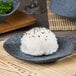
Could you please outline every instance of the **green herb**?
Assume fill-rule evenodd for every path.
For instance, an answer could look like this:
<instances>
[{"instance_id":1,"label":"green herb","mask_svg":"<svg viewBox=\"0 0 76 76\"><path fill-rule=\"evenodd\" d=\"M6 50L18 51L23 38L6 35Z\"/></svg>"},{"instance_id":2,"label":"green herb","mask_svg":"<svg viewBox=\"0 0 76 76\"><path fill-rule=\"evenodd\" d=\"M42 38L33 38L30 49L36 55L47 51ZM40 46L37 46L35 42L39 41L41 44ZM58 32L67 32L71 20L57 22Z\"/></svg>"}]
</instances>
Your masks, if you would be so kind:
<instances>
[{"instance_id":1,"label":"green herb","mask_svg":"<svg viewBox=\"0 0 76 76\"><path fill-rule=\"evenodd\" d=\"M13 4L12 0L5 0L7 1L0 0L0 14L7 14L11 12L13 8Z\"/></svg>"}]
</instances>

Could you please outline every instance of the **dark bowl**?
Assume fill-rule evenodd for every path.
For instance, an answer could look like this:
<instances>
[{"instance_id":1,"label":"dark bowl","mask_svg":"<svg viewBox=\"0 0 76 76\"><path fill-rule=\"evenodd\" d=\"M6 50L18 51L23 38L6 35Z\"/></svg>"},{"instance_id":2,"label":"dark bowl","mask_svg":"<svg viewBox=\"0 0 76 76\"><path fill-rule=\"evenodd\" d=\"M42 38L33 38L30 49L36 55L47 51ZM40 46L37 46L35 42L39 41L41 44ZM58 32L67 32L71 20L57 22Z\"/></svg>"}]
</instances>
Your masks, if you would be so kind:
<instances>
[{"instance_id":1,"label":"dark bowl","mask_svg":"<svg viewBox=\"0 0 76 76\"><path fill-rule=\"evenodd\" d=\"M51 11L57 14L58 15L67 17L72 18L76 18L76 0L51 0L50 7Z\"/></svg>"},{"instance_id":2,"label":"dark bowl","mask_svg":"<svg viewBox=\"0 0 76 76\"><path fill-rule=\"evenodd\" d=\"M13 8L11 12L7 14L0 14L0 23L5 21L8 17L9 16L14 13L17 9L19 7L20 3L18 0L12 0L13 4ZM3 0L5 1L7 0Z\"/></svg>"},{"instance_id":3,"label":"dark bowl","mask_svg":"<svg viewBox=\"0 0 76 76\"><path fill-rule=\"evenodd\" d=\"M38 56L34 56L25 54L20 51L20 48L22 35L17 35L15 36L14 36L10 38L6 41L5 42L3 46L6 52L7 52L11 55L19 59L25 60L30 62L39 63L44 63L53 62L57 61L57 60L67 56L71 54L73 52L73 48L74 46L71 40L67 38L61 37L57 37L58 41L59 47L56 53L50 54L51 55Z\"/></svg>"}]
</instances>

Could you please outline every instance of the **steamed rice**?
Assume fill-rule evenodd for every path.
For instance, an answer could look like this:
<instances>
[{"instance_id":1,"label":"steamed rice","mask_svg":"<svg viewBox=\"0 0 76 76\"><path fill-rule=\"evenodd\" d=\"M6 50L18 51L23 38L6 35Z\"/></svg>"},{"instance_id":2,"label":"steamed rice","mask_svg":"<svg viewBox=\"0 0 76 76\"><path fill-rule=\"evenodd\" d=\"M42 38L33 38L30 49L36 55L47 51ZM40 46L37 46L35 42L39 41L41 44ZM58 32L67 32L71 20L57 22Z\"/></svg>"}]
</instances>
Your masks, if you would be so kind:
<instances>
[{"instance_id":1,"label":"steamed rice","mask_svg":"<svg viewBox=\"0 0 76 76\"><path fill-rule=\"evenodd\" d=\"M59 46L58 45L57 39L54 33L50 31L50 30L46 28L41 28L38 27L34 28L30 30L25 33L24 34L22 38L21 39L21 44L20 49L22 53L23 51L23 53L35 56L46 55L52 54L56 52Z\"/></svg>"}]
</instances>

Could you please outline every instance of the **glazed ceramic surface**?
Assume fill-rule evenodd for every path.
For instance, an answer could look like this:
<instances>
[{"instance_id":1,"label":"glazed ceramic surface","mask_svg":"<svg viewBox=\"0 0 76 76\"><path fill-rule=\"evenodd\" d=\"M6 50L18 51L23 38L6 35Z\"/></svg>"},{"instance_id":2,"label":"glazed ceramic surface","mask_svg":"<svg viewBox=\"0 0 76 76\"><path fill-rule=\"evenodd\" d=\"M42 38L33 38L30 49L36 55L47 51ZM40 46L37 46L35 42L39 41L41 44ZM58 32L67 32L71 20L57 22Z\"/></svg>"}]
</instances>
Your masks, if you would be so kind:
<instances>
[{"instance_id":1,"label":"glazed ceramic surface","mask_svg":"<svg viewBox=\"0 0 76 76\"><path fill-rule=\"evenodd\" d=\"M67 17L76 18L76 0L51 0L50 7L51 11L59 15Z\"/></svg>"},{"instance_id":2,"label":"glazed ceramic surface","mask_svg":"<svg viewBox=\"0 0 76 76\"><path fill-rule=\"evenodd\" d=\"M59 59L67 56L73 52L73 44L71 40L67 38L61 37L57 37L58 39L59 48L56 53L50 55L38 56L33 56L22 53L20 50L21 41L22 35L17 35L12 37L11 37L6 41L5 41L4 45L4 49L11 55L19 59L25 60L30 62L39 63L44 63L57 61ZM50 47L51 47L51 46L50 45Z\"/></svg>"}]
</instances>

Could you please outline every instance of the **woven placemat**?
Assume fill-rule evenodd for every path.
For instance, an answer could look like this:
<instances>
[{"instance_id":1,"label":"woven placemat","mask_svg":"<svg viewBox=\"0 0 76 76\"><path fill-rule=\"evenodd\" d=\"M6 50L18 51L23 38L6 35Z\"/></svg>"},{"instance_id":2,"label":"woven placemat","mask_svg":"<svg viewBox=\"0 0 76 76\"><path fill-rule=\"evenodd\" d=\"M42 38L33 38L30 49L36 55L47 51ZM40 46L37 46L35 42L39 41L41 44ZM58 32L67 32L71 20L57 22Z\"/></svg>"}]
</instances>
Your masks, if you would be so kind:
<instances>
[{"instance_id":1,"label":"woven placemat","mask_svg":"<svg viewBox=\"0 0 76 76\"><path fill-rule=\"evenodd\" d=\"M72 31L76 30L76 19L70 19L65 17L59 16L52 12L49 7L50 3L50 0L47 0L47 8L48 12L49 24L49 28L52 30L61 30L65 31L68 30Z\"/></svg>"}]
</instances>

